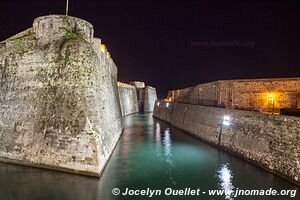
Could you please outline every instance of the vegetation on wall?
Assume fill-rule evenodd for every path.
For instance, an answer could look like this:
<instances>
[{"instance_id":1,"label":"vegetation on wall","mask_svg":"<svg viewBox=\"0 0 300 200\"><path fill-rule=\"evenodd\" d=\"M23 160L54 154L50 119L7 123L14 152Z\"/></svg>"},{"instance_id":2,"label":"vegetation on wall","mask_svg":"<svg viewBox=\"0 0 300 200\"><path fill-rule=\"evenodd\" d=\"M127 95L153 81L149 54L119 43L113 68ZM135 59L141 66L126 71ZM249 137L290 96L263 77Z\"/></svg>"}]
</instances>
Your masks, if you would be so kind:
<instances>
[{"instance_id":1,"label":"vegetation on wall","mask_svg":"<svg viewBox=\"0 0 300 200\"><path fill-rule=\"evenodd\" d=\"M75 29L76 30L71 30L65 29L65 34L64 36L67 41L67 42L71 42L76 40L79 39L84 39L84 37L83 33Z\"/></svg>"},{"instance_id":2,"label":"vegetation on wall","mask_svg":"<svg viewBox=\"0 0 300 200\"><path fill-rule=\"evenodd\" d=\"M50 127L56 129L67 130L71 132L78 132L78 128L83 128L85 121L85 106L84 102L85 95L84 95L86 87L93 83L93 75L95 71L95 66L90 62L93 62L93 53L92 49L88 49L83 53L78 52L78 49L73 47L82 43L81 37L76 34L70 33L68 35L69 40L63 42L64 49L56 59L51 61L48 67L43 66L36 69L35 77L35 81L42 85L38 92L40 97L39 101L41 112L41 117L39 125L41 130L44 130Z\"/></svg>"}]
</instances>

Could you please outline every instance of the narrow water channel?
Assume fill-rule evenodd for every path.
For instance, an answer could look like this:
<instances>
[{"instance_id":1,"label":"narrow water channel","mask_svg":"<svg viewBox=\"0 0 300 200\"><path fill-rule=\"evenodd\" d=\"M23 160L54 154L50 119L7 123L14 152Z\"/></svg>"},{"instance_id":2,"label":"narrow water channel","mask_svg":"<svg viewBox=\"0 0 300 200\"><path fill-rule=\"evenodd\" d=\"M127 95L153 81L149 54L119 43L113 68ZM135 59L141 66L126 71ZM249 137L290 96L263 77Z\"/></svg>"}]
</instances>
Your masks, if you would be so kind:
<instances>
[{"instance_id":1,"label":"narrow water channel","mask_svg":"<svg viewBox=\"0 0 300 200\"><path fill-rule=\"evenodd\" d=\"M113 154L100 179L89 177L10 164L0 163L0 200L100 200L123 199L189 199L215 200L228 199L252 199L273 200L300 199L299 188L292 184L276 176L216 148L206 144L161 121L152 118L151 114L136 114L125 117L125 129ZM241 196L235 197L227 195L219 196L208 196L208 190L215 189L238 189L268 190L271 188L279 191L283 189L296 190L297 195L293 198L289 196ZM126 188L145 191L148 187L152 190L162 191L162 194L150 198L146 196L113 195L112 190L117 187L121 192L125 192ZM196 196L168 196L164 195L166 188L179 189L189 188L194 189L200 189L202 195Z\"/></svg>"}]
</instances>

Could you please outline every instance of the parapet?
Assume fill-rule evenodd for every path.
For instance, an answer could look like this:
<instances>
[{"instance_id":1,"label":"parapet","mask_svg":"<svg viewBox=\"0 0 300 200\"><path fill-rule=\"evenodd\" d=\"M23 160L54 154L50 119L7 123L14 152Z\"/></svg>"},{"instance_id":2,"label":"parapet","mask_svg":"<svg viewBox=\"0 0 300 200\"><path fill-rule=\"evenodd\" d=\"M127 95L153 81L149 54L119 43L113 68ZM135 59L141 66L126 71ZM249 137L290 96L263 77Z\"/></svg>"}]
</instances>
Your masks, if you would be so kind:
<instances>
[{"instance_id":1,"label":"parapet","mask_svg":"<svg viewBox=\"0 0 300 200\"><path fill-rule=\"evenodd\" d=\"M127 88L135 89L135 86L125 83L121 82L118 81L117 84L118 87Z\"/></svg>"},{"instance_id":2,"label":"parapet","mask_svg":"<svg viewBox=\"0 0 300 200\"><path fill-rule=\"evenodd\" d=\"M151 86L145 86L145 89L154 90L155 90L157 89Z\"/></svg>"},{"instance_id":3,"label":"parapet","mask_svg":"<svg viewBox=\"0 0 300 200\"><path fill-rule=\"evenodd\" d=\"M67 16L61 15L47 15L49 16L44 16L36 18L33 23L33 28L36 38L44 43L46 43L51 40L57 38L64 36L67 32L78 33L86 40L89 42L92 42L94 31L92 24L84 20L74 17Z\"/></svg>"},{"instance_id":4,"label":"parapet","mask_svg":"<svg viewBox=\"0 0 300 200\"><path fill-rule=\"evenodd\" d=\"M145 83L143 82L137 81L133 81L128 84L130 84L134 86L139 89L141 88L145 88Z\"/></svg>"}]
</instances>

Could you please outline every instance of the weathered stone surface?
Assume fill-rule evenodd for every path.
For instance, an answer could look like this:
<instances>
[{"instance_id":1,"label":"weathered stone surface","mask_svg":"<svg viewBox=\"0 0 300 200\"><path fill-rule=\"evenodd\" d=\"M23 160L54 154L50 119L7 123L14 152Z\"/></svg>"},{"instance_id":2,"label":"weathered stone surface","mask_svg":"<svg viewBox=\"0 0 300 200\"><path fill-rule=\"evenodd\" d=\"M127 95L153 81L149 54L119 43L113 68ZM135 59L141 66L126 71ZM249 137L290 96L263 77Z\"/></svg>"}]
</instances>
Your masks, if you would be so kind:
<instances>
[{"instance_id":1,"label":"weathered stone surface","mask_svg":"<svg viewBox=\"0 0 300 200\"><path fill-rule=\"evenodd\" d=\"M156 89L150 86L145 86L144 82L137 81L133 81L129 83L130 85L119 82L119 84L118 89L119 87L120 102L122 110L123 116L129 114L136 112L148 112L153 112L154 106L154 104L157 99ZM136 110L135 102L136 103L138 104L137 109L137 111ZM137 99L132 95L136 95Z\"/></svg>"},{"instance_id":2,"label":"weathered stone surface","mask_svg":"<svg viewBox=\"0 0 300 200\"><path fill-rule=\"evenodd\" d=\"M178 103L168 103L157 100L154 112L154 116L170 123L174 126L190 133L210 143L220 147L263 168L281 176L288 180L300 185L300 173L299 169L300 157L300 118L298 117L269 115L255 112L228 109ZM224 124L224 116L228 116L229 122ZM221 132L220 143L219 145L219 136Z\"/></svg>"},{"instance_id":3,"label":"weathered stone surface","mask_svg":"<svg viewBox=\"0 0 300 200\"><path fill-rule=\"evenodd\" d=\"M33 27L0 43L0 160L22 164L31 165L91 175L99 176L114 148L122 131L121 114L117 89L117 69L106 49L103 53L100 49L101 40L93 38L93 26L85 21L77 18L53 15L39 18L34 21Z\"/></svg>"},{"instance_id":4,"label":"weathered stone surface","mask_svg":"<svg viewBox=\"0 0 300 200\"><path fill-rule=\"evenodd\" d=\"M125 83L119 82L118 83L118 91L120 100L120 104L122 113L122 116L124 116L135 113L139 112L138 104L137 93L136 87Z\"/></svg>"},{"instance_id":5,"label":"weathered stone surface","mask_svg":"<svg viewBox=\"0 0 300 200\"><path fill-rule=\"evenodd\" d=\"M132 81L128 84L130 84L134 86L139 89L141 89L145 88L145 83L140 81Z\"/></svg>"},{"instance_id":6,"label":"weathered stone surface","mask_svg":"<svg viewBox=\"0 0 300 200\"><path fill-rule=\"evenodd\" d=\"M156 89L152 87L148 86L146 86L144 90L144 112L153 112L154 108L155 100L156 102L157 98Z\"/></svg>"},{"instance_id":7,"label":"weathered stone surface","mask_svg":"<svg viewBox=\"0 0 300 200\"><path fill-rule=\"evenodd\" d=\"M226 80L218 81L202 84L196 86L183 89L170 91L168 97L174 101L180 103L185 103L210 106L214 106L221 105L227 108L244 109L259 109L265 111L274 111L279 112L279 109L284 108L300 108L300 78L275 78L273 79L256 79Z\"/></svg>"}]
</instances>

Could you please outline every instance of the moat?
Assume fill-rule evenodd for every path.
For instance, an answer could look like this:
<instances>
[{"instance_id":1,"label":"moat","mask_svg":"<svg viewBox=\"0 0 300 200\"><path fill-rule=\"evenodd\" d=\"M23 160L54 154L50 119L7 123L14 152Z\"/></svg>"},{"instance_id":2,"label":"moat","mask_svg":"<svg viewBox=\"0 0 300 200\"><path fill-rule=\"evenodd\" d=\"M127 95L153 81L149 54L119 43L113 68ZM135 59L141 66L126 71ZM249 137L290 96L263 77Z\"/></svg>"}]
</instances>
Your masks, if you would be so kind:
<instances>
[{"instance_id":1,"label":"moat","mask_svg":"<svg viewBox=\"0 0 300 200\"><path fill-rule=\"evenodd\" d=\"M105 169L100 179L83 176L4 163L0 163L0 200L36 200L40 199L47 200L92 200L101 199L105 200L116 199L201 199L205 200L230 199L299 199L299 191L298 187L272 174L216 148L202 142L165 123L153 118L151 114L136 114L125 117L125 129L112 156ZM150 198L143 196L115 196L111 193L114 188L118 188L123 192L127 189L140 189L165 190L166 188L179 189L191 188L206 191L213 189L244 189L267 190L271 188L279 191L284 189L289 190L297 190L297 195L293 198L286 196L239 196L235 198L227 196L211 196L204 194L197 196L154 196Z\"/></svg>"}]
</instances>

